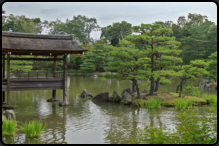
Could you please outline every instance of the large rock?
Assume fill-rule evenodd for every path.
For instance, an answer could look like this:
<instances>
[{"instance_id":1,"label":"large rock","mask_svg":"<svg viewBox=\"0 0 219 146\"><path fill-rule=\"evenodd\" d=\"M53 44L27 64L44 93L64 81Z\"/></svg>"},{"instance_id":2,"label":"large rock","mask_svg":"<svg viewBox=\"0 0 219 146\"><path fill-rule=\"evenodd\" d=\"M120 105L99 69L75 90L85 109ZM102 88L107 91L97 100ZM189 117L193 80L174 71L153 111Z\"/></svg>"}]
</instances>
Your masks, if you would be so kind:
<instances>
[{"instance_id":1,"label":"large rock","mask_svg":"<svg viewBox=\"0 0 219 146\"><path fill-rule=\"evenodd\" d=\"M127 88L126 90L125 88L121 94L123 103L131 101L132 97L132 92L130 88Z\"/></svg>"},{"instance_id":2,"label":"large rock","mask_svg":"<svg viewBox=\"0 0 219 146\"><path fill-rule=\"evenodd\" d=\"M217 89L217 82L211 82L207 84L203 87L209 89L209 90L213 89L211 90L216 89Z\"/></svg>"},{"instance_id":3,"label":"large rock","mask_svg":"<svg viewBox=\"0 0 219 146\"><path fill-rule=\"evenodd\" d=\"M109 97L108 101L109 100L111 102L120 102L121 101L121 97L118 95L116 91L113 91L113 95Z\"/></svg>"},{"instance_id":4,"label":"large rock","mask_svg":"<svg viewBox=\"0 0 219 146\"><path fill-rule=\"evenodd\" d=\"M136 102L134 102L130 104L130 107L139 107L139 104Z\"/></svg>"},{"instance_id":5,"label":"large rock","mask_svg":"<svg viewBox=\"0 0 219 146\"><path fill-rule=\"evenodd\" d=\"M2 113L2 120L8 120L6 119L12 120L16 120L15 114L13 110L4 110Z\"/></svg>"},{"instance_id":6,"label":"large rock","mask_svg":"<svg viewBox=\"0 0 219 146\"><path fill-rule=\"evenodd\" d=\"M94 96L90 93L85 90L87 89L83 89L83 90L80 96L78 97L86 98L90 98Z\"/></svg>"},{"instance_id":7,"label":"large rock","mask_svg":"<svg viewBox=\"0 0 219 146\"><path fill-rule=\"evenodd\" d=\"M101 93L93 97L92 101L99 101L108 102L109 97L109 93L107 92L105 93Z\"/></svg>"}]
</instances>

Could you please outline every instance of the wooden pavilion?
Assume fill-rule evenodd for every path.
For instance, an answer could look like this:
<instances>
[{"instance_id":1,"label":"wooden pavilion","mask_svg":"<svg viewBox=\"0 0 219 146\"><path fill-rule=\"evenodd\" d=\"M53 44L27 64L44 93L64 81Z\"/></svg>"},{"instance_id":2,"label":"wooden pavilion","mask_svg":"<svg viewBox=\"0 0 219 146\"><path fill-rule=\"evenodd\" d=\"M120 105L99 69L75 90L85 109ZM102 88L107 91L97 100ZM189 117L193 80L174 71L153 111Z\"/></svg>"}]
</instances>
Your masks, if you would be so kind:
<instances>
[{"instance_id":1,"label":"wooden pavilion","mask_svg":"<svg viewBox=\"0 0 219 146\"><path fill-rule=\"evenodd\" d=\"M3 102L5 102L5 91L7 91L7 105L6 107L10 108L10 91L33 90L53 90L53 96L49 101L57 101L56 96L56 89L63 89L63 101L58 104L62 106L70 105L67 101L66 82L66 71L67 67L66 62L66 58L68 54L82 54L87 50L80 47L76 40L74 39L74 35L47 35L26 33L10 32L2 31L2 55L3 63L2 78L2 82ZM47 60L48 61L54 61L54 71L50 72L26 72L26 77L17 76L14 78L10 78L10 60L26 60L43 61ZM27 55L49 56L53 56L53 58L21 58L23 57L17 58L13 58L9 55ZM63 60L63 71L56 71L56 60ZM7 77L5 77L5 59L7 62ZM57 58L57 56L64 56L61 58ZM34 73L36 76L32 77ZM7 58L4 56L7 55Z\"/></svg>"}]
</instances>

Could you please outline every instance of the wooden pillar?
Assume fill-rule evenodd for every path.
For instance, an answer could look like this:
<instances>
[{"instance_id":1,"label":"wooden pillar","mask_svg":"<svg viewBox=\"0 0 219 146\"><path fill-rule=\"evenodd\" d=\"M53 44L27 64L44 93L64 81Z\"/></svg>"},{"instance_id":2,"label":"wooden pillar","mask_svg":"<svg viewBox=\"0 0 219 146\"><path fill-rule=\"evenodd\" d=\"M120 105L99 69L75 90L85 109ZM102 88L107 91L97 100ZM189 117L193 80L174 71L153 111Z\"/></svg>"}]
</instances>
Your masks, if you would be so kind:
<instances>
[{"instance_id":1,"label":"wooden pillar","mask_svg":"<svg viewBox=\"0 0 219 146\"><path fill-rule=\"evenodd\" d=\"M55 72L56 70L56 54L54 57L54 78L56 78L57 77ZM53 100L56 100L56 90L52 90L52 96Z\"/></svg>"},{"instance_id":2,"label":"wooden pillar","mask_svg":"<svg viewBox=\"0 0 219 146\"><path fill-rule=\"evenodd\" d=\"M3 61L3 67L2 78L5 78L5 54L2 55ZM5 91L1 91L3 92L3 102L5 102Z\"/></svg>"},{"instance_id":3,"label":"wooden pillar","mask_svg":"<svg viewBox=\"0 0 219 146\"><path fill-rule=\"evenodd\" d=\"M63 87L63 102L67 103L67 99L66 86L66 67L67 69L66 62L66 54L64 55L63 68L63 81L64 79L63 85L64 89Z\"/></svg>"},{"instance_id":4,"label":"wooden pillar","mask_svg":"<svg viewBox=\"0 0 219 146\"><path fill-rule=\"evenodd\" d=\"M11 55L7 54L7 104L9 107L10 103L10 56Z\"/></svg>"},{"instance_id":5,"label":"wooden pillar","mask_svg":"<svg viewBox=\"0 0 219 146\"><path fill-rule=\"evenodd\" d=\"M66 62L66 55L67 57L66 53L64 56L63 65L63 102L60 102L59 105L62 106L68 106L69 104L69 102L67 102L67 92L66 87L67 89L66 82L66 71L67 67Z\"/></svg>"}]
</instances>

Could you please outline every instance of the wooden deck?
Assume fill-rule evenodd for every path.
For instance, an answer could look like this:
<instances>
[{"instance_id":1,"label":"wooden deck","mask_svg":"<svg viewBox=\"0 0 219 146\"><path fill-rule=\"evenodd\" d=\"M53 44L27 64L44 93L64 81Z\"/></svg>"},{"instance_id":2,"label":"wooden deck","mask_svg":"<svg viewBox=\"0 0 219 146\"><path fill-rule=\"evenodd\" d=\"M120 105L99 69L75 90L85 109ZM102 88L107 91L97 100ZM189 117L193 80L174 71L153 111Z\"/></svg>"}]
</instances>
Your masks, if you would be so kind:
<instances>
[{"instance_id":1,"label":"wooden deck","mask_svg":"<svg viewBox=\"0 0 219 146\"><path fill-rule=\"evenodd\" d=\"M50 90L63 89L64 85L64 78L10 78L10 91L16 91L33 90ZM2 82L2 91L7 91L7 78L4 78Z\"/></svg>"}]
</instances>

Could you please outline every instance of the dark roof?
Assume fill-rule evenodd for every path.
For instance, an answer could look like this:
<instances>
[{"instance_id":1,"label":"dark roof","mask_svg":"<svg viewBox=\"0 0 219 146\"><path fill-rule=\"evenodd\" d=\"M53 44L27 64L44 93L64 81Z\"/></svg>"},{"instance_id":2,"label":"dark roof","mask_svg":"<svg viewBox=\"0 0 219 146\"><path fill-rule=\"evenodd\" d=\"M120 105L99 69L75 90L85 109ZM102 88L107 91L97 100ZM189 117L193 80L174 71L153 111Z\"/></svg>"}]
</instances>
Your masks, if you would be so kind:
<instances>
[{"instance_id":1,"label":"dark roof","mask_svg":"<svg viewBox=\"0 0 219 146\"><path fill-rule=\"evenodd\" d=\"M2 31L2 52L11 52L12 56L13 54L24 55L28 55L31 53L34 55L49 55L50 53L60 55L65 53L76 54L81 54L87 50L80 47L76 40L74 39L74 35L54 35L36 34L28 33L12 32Z\"/></svg>"}]
</instances>

